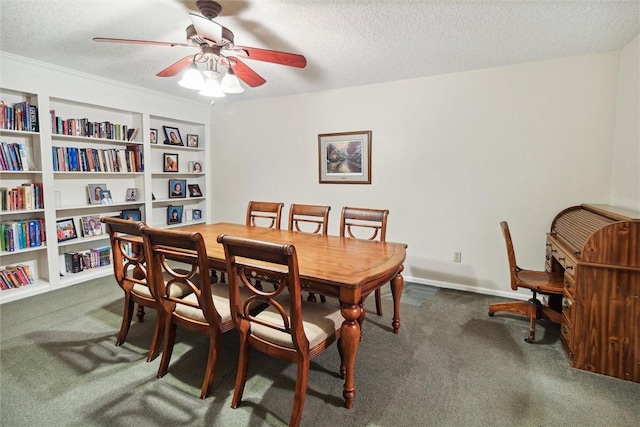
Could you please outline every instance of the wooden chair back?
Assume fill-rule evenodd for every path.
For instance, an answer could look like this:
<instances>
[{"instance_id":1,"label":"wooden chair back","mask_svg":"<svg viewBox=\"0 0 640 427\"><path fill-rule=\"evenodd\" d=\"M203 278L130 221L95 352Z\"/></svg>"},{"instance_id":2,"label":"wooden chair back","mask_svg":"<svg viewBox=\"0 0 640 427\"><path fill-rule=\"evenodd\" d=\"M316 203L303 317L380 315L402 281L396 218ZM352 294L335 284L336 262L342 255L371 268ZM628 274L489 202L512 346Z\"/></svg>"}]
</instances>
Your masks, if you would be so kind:
<instances>
[{"instance_id":1,"label":"wooden chair back","mask_svg":"<svg viewBox=\"0 0 640 427\"><path fill-rule=\"evenodd\" d=\"M508 224L506 221L501 221L500 224L503 235L505 242L507 251L509 268L510 274L510 282L512 290L517 290L519 281L517 273L520 269L517 265L514 247Z\"/></svg>"},{"instance_id":2,"label":"wooden chair back","mask_svg":"<svg viewBox=\"0 0 640 427\"><path fill-rule=\"evenodd\" d=\"M167 313L174 314L177 305L181 305L202 311L208 324L221 330L221 318L213 302L211 290L211 281L204 237L199 233L148 227L142 230L148 261L148 273L150 284L153 288L161 304ZM184 293L190 293L195 297L183 298ZM192 322L191 318L183 317L184 322Z\"/></svg>"},{"instance_id":3,"label":"wooden chair back","mask_svg":"<svg viewBox=\"0 0 640 427\"><path fill-rule=\"evenodd\" d=\"M343 207L341 214L340 227L340 236L343 237L357 238L371 240L378 240L384 242L386 238L387 219L389 212L388 210L350 207Z\"/></svg>"},{"instance_id":4,"label":"wooden chair back","mask_svg":"<svg viewBox=\"0 0 640 427\"><path fill-rule=\"evenodd\" d=\"M289 211L289 216L288 229L292 231L303 232L318 234L327 235L328 231L328 226L329 214L331 207L329 206L312 205L292 204Z\"/></svg>"},{"instance_id":5,"label":"wooden chair back","mask_svg":"<svg viewBox=\"0 0 640 427\"><path fill-rule=\"evenodd\" d=\"M259 226L268 228L281 229L281 215L284 203L270 202L250 201L248 204L246 216L246 225L255 226Z\"/></svg>"},{"instance_id":6,"label":"wooden chair back","mask_svg":"<svg viewBox=\"0 0 640 427\"><path fill-rule=\"evenodd\" d=\"M117 282L126 291L131 291L135 284L147 287L147 275L144 250L141 239L141 229L147 225L140 221L136 222L117 218L107 217L102 217L101 222L105 223L110 240L112 251L112 262L114 270L114 274Z\"/></svg>"}]
</instances>

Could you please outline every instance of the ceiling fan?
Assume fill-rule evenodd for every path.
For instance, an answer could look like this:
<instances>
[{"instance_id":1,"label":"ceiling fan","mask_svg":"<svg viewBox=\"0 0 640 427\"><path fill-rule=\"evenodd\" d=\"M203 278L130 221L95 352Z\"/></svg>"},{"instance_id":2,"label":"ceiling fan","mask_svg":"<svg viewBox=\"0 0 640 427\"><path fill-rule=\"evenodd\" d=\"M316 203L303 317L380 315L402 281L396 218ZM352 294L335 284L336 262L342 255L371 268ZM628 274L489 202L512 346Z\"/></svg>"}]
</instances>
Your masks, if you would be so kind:
<instances>
[{"instance_id":1,"label":"ceiling fan","mask_svg":"<svg viewBox=\"0 0 640 427\"><path fill-rule=\"evenodd\" d=\"M137 44L173 47L195 47L201 49L195 54L187 55L158 73L158 77L171 77L175 76L196 63L204 63L206 68L203 72L205 76L214 79L219 75L218 66L226 69L228 73L236 76L252 88L263 84L267 81L244 63L240 58L260 61L302 68L306 67L306 58L301 55L271 50L235 45L233 33L227 28L213 21L222 11L222 6L214 0L199 0L195 3L202 14L189 13L192 23L186 29L187 38L186 43L179 43L113 38L95 37L93 41L104 42Z\"/></svg>"}]
</instances>

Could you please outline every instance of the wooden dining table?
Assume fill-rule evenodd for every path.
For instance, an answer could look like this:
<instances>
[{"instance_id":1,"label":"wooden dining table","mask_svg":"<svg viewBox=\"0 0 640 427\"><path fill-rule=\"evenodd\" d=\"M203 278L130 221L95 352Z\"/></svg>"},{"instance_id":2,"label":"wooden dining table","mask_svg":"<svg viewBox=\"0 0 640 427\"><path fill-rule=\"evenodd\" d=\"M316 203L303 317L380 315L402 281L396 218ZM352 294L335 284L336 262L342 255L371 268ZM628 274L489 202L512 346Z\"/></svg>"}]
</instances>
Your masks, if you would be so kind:
<instances>
[{"instance_id":1,"label":"wooden dining table","mask_svg":"<svg viewBox=\"0 0 640 427\"><path fill-rule=\"evenodd\" d=\"M344 320L341 330L344 369L341 373L344 379L343 395L346 408L352 408L355 395L355 360L361 336L361 325L364 319L365 311L362 306L364 299L372 292L389 282L394 297L393 332L398 334L400 326L400 298L403 287L402 267L406 256L406 243L381 242L332 236L328 236L228 223L217 223L213 224L197 224L180 227L181 231L198 232L202 234L206 243L207 253L212 269L224 272L226 268L223 246L217 242L218 235L222 234L277 243L289 243L295 245L298 258L300 278L303 290L310 291L339 299Z\"/></svg>"}]
</instances>

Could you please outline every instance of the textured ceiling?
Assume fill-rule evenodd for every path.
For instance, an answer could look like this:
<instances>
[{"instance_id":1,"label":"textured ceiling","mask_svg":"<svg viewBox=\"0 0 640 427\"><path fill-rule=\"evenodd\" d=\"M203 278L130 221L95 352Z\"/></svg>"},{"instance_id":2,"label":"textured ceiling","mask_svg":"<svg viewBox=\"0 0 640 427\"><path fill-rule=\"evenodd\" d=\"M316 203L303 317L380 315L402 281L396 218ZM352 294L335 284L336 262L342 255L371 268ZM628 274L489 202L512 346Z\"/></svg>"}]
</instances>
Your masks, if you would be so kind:
<instances>
[{"instance_id":1,"label":"textured ceiling","mask_svg":"<svg viewBox=\"0 0 640 427\"><path fill-rule=\"evenodd\" d=\"M376 0L256 0L252 1L220 1L224 9L216 21L234 32L236 44L303 54L309 62L305 70L249 60L244 61L268 81L262 87L246 89L243 94L228 95L221 103L369 84L620 49L640 32L640 1L588 0L565 1L509 0L442 1ZM0 50L14 54L198 101L203 99L199 94L177 85L178 77L158 78L155 74L189 53L196 53L195 48L183 48L99 43L92 41L93 36L151 40L185 43L185 29L191 22L187 14L189 10L196 11L195 1L177 0L0 0Z\"/></svg>"}]
</instances>

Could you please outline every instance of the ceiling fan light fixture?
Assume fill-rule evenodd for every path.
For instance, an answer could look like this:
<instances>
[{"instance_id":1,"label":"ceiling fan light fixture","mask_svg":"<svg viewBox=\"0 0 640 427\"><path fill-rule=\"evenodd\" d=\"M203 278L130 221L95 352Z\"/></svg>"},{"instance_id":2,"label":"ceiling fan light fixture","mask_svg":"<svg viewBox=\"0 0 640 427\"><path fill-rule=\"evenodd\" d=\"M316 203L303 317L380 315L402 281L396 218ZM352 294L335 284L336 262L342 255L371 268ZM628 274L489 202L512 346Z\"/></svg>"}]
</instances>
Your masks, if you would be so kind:
<instances>
[{"instance_id":1,"label":"ceiling fan light fixture","mask_svg":"<svg viewBox=\"0 0 640 427\"><path fill-rule=\"evenodd\" d=\"M217 98L226 96L222 89L220 83L214 78L207 78L205 81L203 86L199 94L203 96L212 97Z\"/></svg>"},{"instance_id":2,"label":"ceiling fan light fixture","mask_svg":"<svg viewBox=\"0 0 640 427\"><path fill-rule=\"evenodd\" d=\"M197 90L201 90L205 82L203 77L195 63L192 63L191 65L183 75L181 79L178 83L181 86L190 89Z\"/></svg>"},{"instance_id":3,"label":"ceiling fan light fixture","mask_svg":"<svg viewBox=\"0 0 640 427\"><path fill-rule=\"evenodd\" d=\"M222 90L227 93L241 93L245 91L240 84L239 79L235 76L231 70L229 70L222 79L221 84Z\"/></svg>"}]
</instances>

